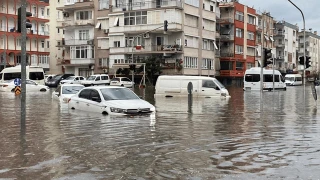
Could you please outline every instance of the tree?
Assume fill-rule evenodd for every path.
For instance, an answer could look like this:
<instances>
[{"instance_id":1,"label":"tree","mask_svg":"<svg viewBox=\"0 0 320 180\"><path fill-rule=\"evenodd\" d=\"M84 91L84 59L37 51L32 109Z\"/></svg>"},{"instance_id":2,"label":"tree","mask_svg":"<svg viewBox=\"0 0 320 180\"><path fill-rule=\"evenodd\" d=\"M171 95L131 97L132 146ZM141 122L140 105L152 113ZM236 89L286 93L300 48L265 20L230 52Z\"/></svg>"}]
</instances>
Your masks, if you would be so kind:
<instances>
[{"instance_id":1,"label":"tree","mask_svg":"<svg viewBox=\"0 0 320 180\"><path fill-rule=\"evenodd\" d=\"M142 61L142 62L146 64L146 69L145 67L146 74L146 78L150 81L151 81L150 83L154 84L154 78L156 75L160 75L162 73L162 69L160 65L161 64L160 61L162 61L158 58L154 56L152 56ZM137 73L139 73L143 72L143 66L142 66L137 69Z\"/></svg>"}]
</instances>

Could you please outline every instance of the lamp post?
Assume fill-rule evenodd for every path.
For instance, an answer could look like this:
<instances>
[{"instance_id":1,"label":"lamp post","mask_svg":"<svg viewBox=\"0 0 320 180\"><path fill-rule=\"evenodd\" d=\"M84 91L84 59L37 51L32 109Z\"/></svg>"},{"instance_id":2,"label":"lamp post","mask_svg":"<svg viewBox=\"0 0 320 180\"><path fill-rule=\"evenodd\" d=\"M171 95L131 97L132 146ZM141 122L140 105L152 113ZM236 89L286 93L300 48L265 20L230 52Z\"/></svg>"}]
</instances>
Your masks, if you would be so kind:
<instances>
[{"instance_id":1,"label":"lamp post","mask_svg":"<svg viewBox=\"0 0 320 180\"><path fill-rule=\"evenodd\" d=\"M306 46L306 42L305 27L305 20L304 15L301 9L290 0L288 0L289 2L299 10L302 16L303 20L303 26L304 32L303 30L304 41L303 50L304 64L304 68L303 72L304 82L303 80L304 87L305 89L306 74L305 70L306 68L306 55L305 53L306 49L305 51Z\"/></svg>"}]
</instances>

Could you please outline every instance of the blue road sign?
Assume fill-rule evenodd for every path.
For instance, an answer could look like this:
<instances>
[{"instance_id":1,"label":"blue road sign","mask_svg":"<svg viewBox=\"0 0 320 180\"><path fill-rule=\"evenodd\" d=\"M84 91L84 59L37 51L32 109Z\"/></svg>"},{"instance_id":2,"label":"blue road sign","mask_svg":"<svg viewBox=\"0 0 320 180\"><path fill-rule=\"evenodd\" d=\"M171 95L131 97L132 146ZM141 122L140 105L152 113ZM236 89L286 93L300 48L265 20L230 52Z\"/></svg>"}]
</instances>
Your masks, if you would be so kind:
<instances>
[{"instance_id":1,"label":"blue road sign","mask_svg":"<svg viewBox=\"0 0 320 180\"><path fill-rule=\"evenodd\" d=\"M21 84L21 79L19 78L15 78L14 81L15 86L20 86Z\"/></svg>"}]
</instances>

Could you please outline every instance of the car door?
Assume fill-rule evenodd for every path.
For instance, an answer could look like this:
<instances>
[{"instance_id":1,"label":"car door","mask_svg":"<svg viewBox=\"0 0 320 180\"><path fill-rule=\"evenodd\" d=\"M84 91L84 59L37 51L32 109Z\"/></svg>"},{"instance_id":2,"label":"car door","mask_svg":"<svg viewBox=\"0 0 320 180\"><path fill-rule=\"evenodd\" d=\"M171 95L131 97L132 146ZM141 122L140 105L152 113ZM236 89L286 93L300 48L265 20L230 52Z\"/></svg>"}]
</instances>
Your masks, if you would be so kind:
<instances>
[{"instance_id":1,"label":"car door","mask_svg":"<svg viewBox=\"0 0 320 180\"><path fill-rule=\"evenodd\" d=\"M221 96L220 88L217 86L213 80L202 80L202 85L200 95L201 93L201 96L209 97L216 96Z\"/></svg>"},{"instance_id":2,"label":"car door","mask_svg":"<svg viewBox=\"0 0 320 180\"><path fill-rule=\"evenodd\" d=\"M101 78L103 85L109 85L110 83L109 77L106 75L102 75Z\"/></svg>"},{"instance_id":3,"label":"car door","mask_svg":"<svg viewBox=\"0 0 320 180\"><path fill-rule=\"evenodd\" d=\"M84 111L88 111L89 109L88 110L88 105L86 104L90 103L89 101L90 97L91 89L84 89L79 93L78 98L74 99L75 103L74 108L80 110Z\"/></svg>"},{"instance_id":4,"label":"car door","mask_svg":"<svg viewBox=\"0 0 320 180\"><path fill-rule=\"evenodd\" d=\"M95 84L94 82L95 85L100 85L102 83L101 80L100 76L97 76L95 80Z\"/></svg>"},{"instance_id":5,"label":"car door","mask_svg":"<svg viewBox=\"0 0 320 180\"><path fill-rule=\"evenodd\" d=\"M35 91L39 90L40 92L40 89L38 88L36 83L32 81L28 80L26 80L26 89L29 91Z\"/></svg>"},{"instance_id":6,"label":"car door","mask_svg":"<svg viewBox=\"0 0 320 180\"><path fill-rule=\"evenodd\" d=\"M125 87L132 87L132 82L129 80L131 79L125 78L122 79L124 86Z\"/></svg>"},{"instance_id":7,"label":"car door","mask_svg":"<svg viewBox=\"0 0 320 180\"><path fill-rule=\"evenodd\" d=\"M80 77L75 77L74 80L73 84L79 84L80 83L79 78Z\"/></svg>"},{"instance_id":8,"label":"car door","mask_svg":"<svg viewBox=\"0 0 320 180\"><path fill-rule=\"evenodd\" d=\"M103 108L101 101L102 99L99 93L96 89L92 89L90 93L89 100L87 104L85 105L87 105L87 109L91 112L102 113L102 106ZM95 98L96 100L93 99Z\"/></svg>"}]
</instances>

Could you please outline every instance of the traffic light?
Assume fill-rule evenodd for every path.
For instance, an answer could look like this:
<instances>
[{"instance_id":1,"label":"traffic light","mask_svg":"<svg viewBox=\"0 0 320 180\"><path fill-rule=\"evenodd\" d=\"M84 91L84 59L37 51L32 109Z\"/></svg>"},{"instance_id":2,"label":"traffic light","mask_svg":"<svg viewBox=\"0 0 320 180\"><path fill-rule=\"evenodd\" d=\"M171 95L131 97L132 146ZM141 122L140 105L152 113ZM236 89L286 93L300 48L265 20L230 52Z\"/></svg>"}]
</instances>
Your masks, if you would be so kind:
<instances>
[{"instance_id":1,"label":"traffic light","mask_svg":"<svg viewBox=\"0 0 320 180\"><path fill-rule=\"evenodd\" d=\"M305 64L306 68L307 68L311 67L311 63L310 58L312 57L306 56L306 66Z\"/></svg>"},{"instance_id":2,"label":"traffic light","mask_svg":"<svg viewBox=\"0 0 320 180\"><path fill-rule=\"evenodd\" d=\"M264 67L268 66L266 65L273 63L271 62L273 61L269 60L272 56L271 49L264 49L264 56L263 63L264 61L263 66Z\"/></svg>"},{"instance_id":3,"label":"traffic light","mask_svg":"<svg viewBox=\"0 0 320 180\"><path fill-rule=\"evenodd\" d=\"M22 29L21 25L22 17L21 11L21 7L19 7L18 10L18 26L17 30L20 34L21 32L21 27ZM32 23L31 25L30 20L26 19L26 23L25 28L30 28L32 27ZM32 13L30 12L26 12L26 17L28 17L32 16Z\"/></svg>"},{"instance_id":4,"label":"traffic light","mask_svg":"<svg viewBox=\"0 0 320 180\"><path fill-rule=\"evenodd\" d=\"M130 70L135 71L136 67L136 65L134 64L130 64L129 66Z\"/></svg>"},{"instance_id":5,"label":"traffic light","mask_svg":"<svg viewBox=\"0 0 320 180\"><path fill-rule=\"evenodd\" d=\"M168 21L166 19L164 22L164 31L167 31L168 29Z\"/></svg>"},{"instance_id":6,"label":"traffic light","mask_svg":"<svg viewBox=\"0 0 320 180\"><path fill-rule=\"evenodd\" d=\"M302 57L299 57L299 63L300 65L304 65L304 56L300 56Z\"/></svg>"}]
</instances>

